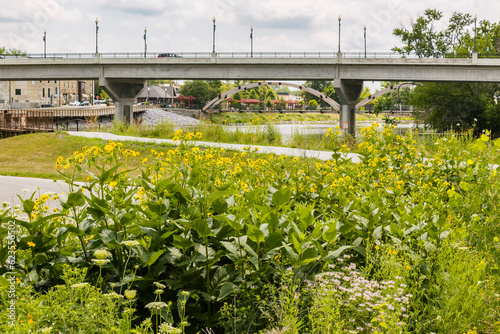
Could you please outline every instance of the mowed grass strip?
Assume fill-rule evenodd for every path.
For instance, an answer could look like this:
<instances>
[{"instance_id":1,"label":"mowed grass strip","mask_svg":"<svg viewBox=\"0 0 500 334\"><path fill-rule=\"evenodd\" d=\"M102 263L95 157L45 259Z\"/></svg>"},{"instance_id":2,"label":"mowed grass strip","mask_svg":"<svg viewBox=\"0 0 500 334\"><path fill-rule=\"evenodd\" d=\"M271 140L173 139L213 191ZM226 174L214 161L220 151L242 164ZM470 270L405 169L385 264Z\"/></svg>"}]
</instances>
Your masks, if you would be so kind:
<instances>
[{"instance_id":1,"label":"mowed grass strip","mask_svg":"<svg viewBox=\"0 0 500 334\"><path fill-rule=\"evenodd\" d=\"M102 148L107 142L100 139L71 136L63 132L56 132L54 133L37 133L18 136L4 139L0 139L0 175L46 178L61 178L55 167L56 160L60 156L67 157L71 155L76 151L81 151L82 147L87 146L98 146ZM133 142L128 142L123 145L129 149L142 153L138 158L129 157L127 164L129 169L136 167L140 164L140 157L154 149L159 152L165 152L173 147L167 144L153 144Z\"/></svg>"}]
</instances>

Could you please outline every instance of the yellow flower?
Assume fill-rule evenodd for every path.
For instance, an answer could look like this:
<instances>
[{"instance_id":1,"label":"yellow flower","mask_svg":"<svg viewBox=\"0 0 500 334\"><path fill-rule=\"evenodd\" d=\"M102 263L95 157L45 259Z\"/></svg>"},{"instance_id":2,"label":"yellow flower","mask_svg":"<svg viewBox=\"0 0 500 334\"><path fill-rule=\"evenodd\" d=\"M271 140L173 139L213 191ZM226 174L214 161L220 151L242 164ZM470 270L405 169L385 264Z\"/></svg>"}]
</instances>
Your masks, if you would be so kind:
<instances>
[{"instance_id":1,"label":"yellow flower","mask_svg":"<svg viewBox=\"0 0 500 334\"><path fill-rule=\"evenodd\" d=\"M379 250L380 247L377 245L375 247L376 250Z\"/></svg>"},{"instance_id":2,"label":"yellow flower","mask_svg":"<svg viewBox=\"0 0 500 334\"><path fill-rule=\"evenodd\" d=\"M35 247L36 245L36 244L30 241L31 242L29 242L26 244L30 247Z\"/></svg>"},{"instance_id":3,"label":"yellow flower","mask_svg":"<svg viewBox=\"0 0 500 334\"><path fill-rule=\"evenodd\" d=\"M117 181L111 181L109 184L110 187L113 188L117 185Z\"/></svg>"}]
</instances>

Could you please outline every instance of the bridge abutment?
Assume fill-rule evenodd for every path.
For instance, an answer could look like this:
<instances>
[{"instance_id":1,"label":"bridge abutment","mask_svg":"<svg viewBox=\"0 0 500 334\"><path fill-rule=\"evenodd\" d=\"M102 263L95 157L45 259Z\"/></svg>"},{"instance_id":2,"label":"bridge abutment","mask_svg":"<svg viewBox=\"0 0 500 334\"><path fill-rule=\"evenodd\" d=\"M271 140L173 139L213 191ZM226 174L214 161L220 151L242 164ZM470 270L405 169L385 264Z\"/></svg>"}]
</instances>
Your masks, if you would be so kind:
<instances>
[{"instance_id":1,"label":"bridge abutment","mask_svg":"<svg viewBox=\"0 0 500 334\"><path fill-rule=\"evenodd\" d=\"M115 103L115 120L129 124L133 118L133 105L136 99L146 86L146 80L138 79L123 80L100 78L99 83L106 93L112 98Z\"/></svg>"},{"instance_id":2,"label":"bridge abutment","mask_svg":"<svg viewBox=\"0 0 500 334\"><path fill-rule=\"evenodd\" d=\"M355 110L358 99L363 89L363 81L357 80L335 79L334 84L335 91L341 100L340 120L340 127L343 131L355 136Z\"/></svg>"}]
</instances>

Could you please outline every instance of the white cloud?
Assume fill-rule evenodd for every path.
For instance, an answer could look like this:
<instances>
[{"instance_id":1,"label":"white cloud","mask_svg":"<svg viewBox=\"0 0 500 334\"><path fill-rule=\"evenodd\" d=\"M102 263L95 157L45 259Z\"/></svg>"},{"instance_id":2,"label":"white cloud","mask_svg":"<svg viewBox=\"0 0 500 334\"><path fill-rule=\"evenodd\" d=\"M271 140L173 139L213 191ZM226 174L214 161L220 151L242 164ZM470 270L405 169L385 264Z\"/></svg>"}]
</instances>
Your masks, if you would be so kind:
<instances>
[{"instance_id":1,"label":"white cloud","mask_svg":"<svg viewBox=\"0 0 500 334\"><path fill-rule=\"evenodd\" d=\"M405 24L428 8L442 9L447 18L455 11L466 12L491 21L498 22L497 14L500 10L500 2L456 1L373 0L369 1L311 0L155 0L144 1L134 0L48 0L44 1L16 0L3 8L0 17L0 46L19 48L32 53L43 51L42 36L46 28L48 35L47 52L95 52L95 18L99 17L99 51L104 52L126 51L142 52L144 47L143 34L144 27L148 27L148 51L171 51L176 52L189 51L210 52L212 48L213 16L217 18L216 45L217 51L248 51L250 47L249 28L254 26L254 50L259 52L270 51L337 51L338 37L338 15L342 15L341 38L341 50L348 52L364 52L363 26L367 25L367 51L388 52L399 41L392 34L393 29Z\"/></svg>"}]
</instances>

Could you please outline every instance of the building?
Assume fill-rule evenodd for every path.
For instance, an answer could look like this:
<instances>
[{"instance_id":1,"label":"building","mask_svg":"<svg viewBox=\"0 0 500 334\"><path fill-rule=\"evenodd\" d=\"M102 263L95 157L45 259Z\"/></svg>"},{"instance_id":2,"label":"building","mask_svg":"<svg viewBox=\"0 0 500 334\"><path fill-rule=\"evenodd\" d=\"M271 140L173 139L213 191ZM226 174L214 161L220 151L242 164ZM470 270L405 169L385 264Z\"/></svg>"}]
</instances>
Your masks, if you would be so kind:
<instances>
[{"instance_id":1,"label":"building","mask_svg":"<svg viewBox=\"0 0 500 334\"><path fill-rule=\"evenodd\" d=\"M0 109L9 109L36 108L42 106L58 106L67 104L72 101L91 101L93 98L93 93L94 81L55 81L51 80L47 81L43 81L0 81Z\"/></svg>"},{"instance_id":2,"label":"building","mask_svg":"<svg viewBox=\"0 0 500 334\"><path fill-rule=\"evenodd\" d=\"M144 102L148 102L152 104L173 105L175 103L174 99L179 95L178 91L178 87L174 86L170 84L155 86L149 86L141 92L137 99L138 103Z\"/></svg>"}]
</instances>

